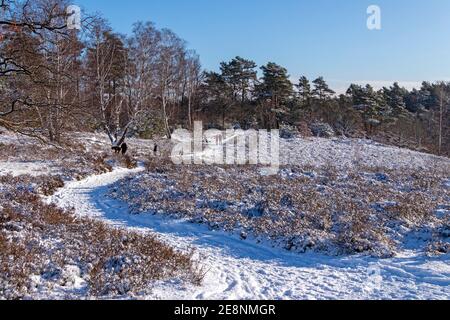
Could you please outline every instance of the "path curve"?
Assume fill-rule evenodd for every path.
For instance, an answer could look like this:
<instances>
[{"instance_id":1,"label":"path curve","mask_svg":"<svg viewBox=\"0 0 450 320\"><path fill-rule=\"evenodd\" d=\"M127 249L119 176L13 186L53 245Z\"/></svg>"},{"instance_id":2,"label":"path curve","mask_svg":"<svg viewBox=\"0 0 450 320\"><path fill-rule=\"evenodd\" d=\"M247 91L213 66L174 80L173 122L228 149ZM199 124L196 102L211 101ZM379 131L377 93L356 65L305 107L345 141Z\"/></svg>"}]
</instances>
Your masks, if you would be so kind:
<instances>
[{"instance_id":1,"label":"path curve","mask_svg":"<svg viewBox=\"0 0 450 320\"><path fill-rule=\"evenodd\" d=\"M47 200L63 208L74 208L77 215L94 217L120 227L155 233L159 239L180 250L188 250L193 247L196 251L203 267L208 270L202 287L186 286L175 280L157 283L152 295L148 299L314 299L450 299L450 269L448 256L429 260L413 252L406 252L397 258L382 260L366 257L332 257L316 254L299 255L245 241L222 232L210 231L205 227L183 221L167 219L151 215L130 215L126 205L107 196L108 188L117 181L131 175L140 173L143 168L129 169L117 168L112 172L96 176L92 176L80 181L69 183Z\"/></svg>"}]
</instances>

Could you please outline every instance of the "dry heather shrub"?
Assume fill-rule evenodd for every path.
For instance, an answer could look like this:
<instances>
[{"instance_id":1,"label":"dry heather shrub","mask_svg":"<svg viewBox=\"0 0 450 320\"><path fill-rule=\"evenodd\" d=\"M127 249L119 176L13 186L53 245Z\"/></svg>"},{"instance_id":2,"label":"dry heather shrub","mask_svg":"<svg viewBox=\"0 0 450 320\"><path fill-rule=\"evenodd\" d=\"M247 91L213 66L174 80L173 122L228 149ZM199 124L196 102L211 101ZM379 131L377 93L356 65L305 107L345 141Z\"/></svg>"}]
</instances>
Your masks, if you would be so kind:
<instances>
[{"instance_id":1,"label":"dry heather shrub","mask_svg":"<svg viewBox=\"0 0 450 320\"><path fill-rule=\"evenodd\" d=\"M17 146L13 144L6 144L0 143L0 159L8 159L8 158L18 154L17 150Z\"/></svg>"},{"instance_id":2,"label":"dry heather shrub","mask_svg":"<svg viewBox=\"0 0 450 320\"><path fill-rule=\"evenodd\" d=\"M180 277L190 282L196 277L196 272L193 268L192 254L182 254L160 243L153 236L129 232L119 229L112 229L101 223L92 221L87 224L92 232L88 233L83 242L89 244L94 248L86 251L91 253L95 252L97 257L92 263L92 267L89 272L90 293L95 296L123 295L131 292L136 293L147 290L153 281L175 277ZM87 252L85 259L90 259Z\"/></svg>"},{"instance_id":3,"label":"dry heather shrub","mask_svg":"<svg viewBox=\"0 0 450 320\"><path fill-rule=\"evenodd\" d=\"M21 297L26 295L30 288L30 275L32 275L38 265L42 263L40 256L33 250L21 244L17 244L7 240L4 234L0 233L0 298L11 299L18 299Z\"/></svg>"},{"instance_id":4,"label":"dry heather shrub","mask_svg":"<svg viewBox=\"0 0 450 320\"><path fill-rule=\"evenodd\" d=\"M7 144L3 145L0 151L0 158L15 158L16 160L27 161L37 161L54 160L64 158L68 154L72 154L71 151L64 148L51 145L47 145L37 140L32 143L28 142L24 143L20 143L19 139L19 143Z\"/></svg>"},{"instance_id":5,"label":"dry heather shrub","mask_svg":"<svg viewBox=\"0 0 450 320\"><path fill-rule=\"evenodd\" d=\"M427 250L427 254L430 256L434 256L444 254L449 254L450 252L450 244L447 240L447 242L437 239L435 239L428 245Z\"/></svg>"},{"instance_id":6,"label":"dry heather shrub","mask_svg":"<svg viewBox=\"0 0 450 320\"><path fill-rule=\"evenodd\" d=\"M342 172L330 163L321 168L288 166L280 168L279 175L262 176L258 167L204 166L184 165L182 169L165 159L150 159L146 164L148 174L118 183L111 195L128 202L135 212L153 212L190 219L195 222L207 224L210 228L235 232L245 239L251 235L257 239L269 239L288 249L303 252L310 249L323 250L335 249L345 253L367 252L377 256L390 256L402 242L401 237L407 233L406 228L427 228L428 223L443 224L433 217L433 212L438 205L446 202L445 194L442 194L442 182L445 174L434 175L423 173L414 175L411 171L395 171L382 168L368 168L360 164L359 171ZM424 174L431 183L426 183L427 188L419 184Z\"/></svg>"},{"instance_id":7,"label":"dry heather shrub","mask_svg":"<svg viewBox=\"0 0 450 320\"><path fill-rule=\"evenodd\" d=\"M139 294L152 287L152 281L176 277L190 283L196 283L201 276L194 263L191 253L180 253L160 242L150 235L118 229L88 218L78 218L71 213L43 203L37 194L19 185L29 183L30 176L8 180L0 177L0 182L4 192L0 194L0 263L0 298L19 299L33 294L31 275L39 275L51 282L60 283L62 271L66 265L75 265L79 267L92 295L98 297L105 295L112 297L124 294Z\"/></svg>"},{"instance_id":8,"label":"dry heather shrub","mask_svg":"<svg viewBox=\"0 0 450 320\"><path fill-rule=\"evenodd\" d=\"M10 175L0 176L0 183L14 185L18 188L22 190L33 190L37 192L46 196L52 195L55 191L64 186L64 182L60 176L45 175L37 176L23 175L19 177L14 177Z\"/></svg>"},{"instance_id":9,"label":"dry heather shrub","mask_svg":"<svg viewBox=\"0 0 450 320\"><path fill-rule=\"evenodd\" d=\"M302 121L298 123L297 122L296 127L300 136L304 138L308 138L313 137L313 134L307 122L306 121Z\"/></svg>"},{"instance_id":10,"label":"dry heather shrub","mask_svg":"<svg viewBox=\"0 0 450 320\"><path fill-rule=\"evenodd\" d=\"M172 161L168 158L164 157L149 157L145 162L145 167L148 172L159 173L173 172L175 166Z\"/></svg>"},{"instance_id":11,"label":"dry heather shrub","mask_svg":"<svg viewBox=\"0 0 450 320\"><path fill-rule=\"evenodd\" d=\"M390 241L381 225L371 220L371 215L368 210L355 203L348 203L344 205L342 203L338 205L339 209L338 225L339 227L337 233L336 242L341 249L346 253L361 253L368 252L378 256L391 256L392 254L391 248L394 244Z\"/></svg>"},{"instance_id":12,"label":"dry heather shrub","mask_svg":"<svg viewBox=\"0 0 450 320\"><path fill-rule=\"evenodd\" d=\"M111 165L106 162L108 155L104 153L100 155L95 155L90 159L94 169L97 173L104 173L111 172L113 169Z\"/></svg>"},{"instance_id":13,"label":"dry heather shrub","mask_svg":"<svg viewBox=\"0 0 450 320\"><path fill-rule=\"evenodd\" d=\"M110 231L107 233L101 233L102 241L109 241L110 245L105 246L102 242L95 241L93 246L98 246L99 252L99 257L95 262L89 274L90 293L95 296L100 296L123 295L131 292L136 293L143 292L150 288L153 281L174 277L195 278L194 271L184 274L186 270L192 269L192 255L185 255L177 253L172 249L162 245L152 237L129 233L119 230Z\"/></svg>"},{"instance_id":14,"label":"dry heather shrub","mask_svg":"<svg viewBox=\"0 0 450 320\"><path fill-rule=\"evenodd\" d=\"M419 226L425 223L433 221L434 215L434 211L438 204L437 202L424 193L412 192L413 193L402 194L398 194L395 198L396 203L388 208L388 212L391 218L391 219L400 220L410 226Z\"/></svg>"},{"instance_id":15,"label":"dry heather shrub","mask_svg":"<svg viewBox=\"0 0 450 320\"><path fill-rule=\"evenodd\" d=\"M137 160L132 157L128 155L125 155L120 158L120 162L127 168L129 169L133 169L137 167L138 165Z\"/></svg>"},{"instance_id":16,"label":"dry heather shrub","mask_svg":"<svg viewBox=\"0 0 450 320\"><path fill-rule=\"evenodd\" d=\"M31 287L30 276L34 274L44 266L44 259L41 248L31 239L9 239L8 234L12 232L18 232L22 227L22 215L18 213L10 206L6 206L0 210L0 298L13 299L17 299L27 294Z\"/></svg>"},{"instance_id":17,"label":"dry heather shrub","mask_svg":"<svg viewBox=\"0 0 450 320\"><path fill-rule=\"evenodd\" d=\"M57 190L63 187L64 187L64 182L61 177L57 176L43 176L40 178L41 180L39 183L38 192L46 196L50 196L54 194Z\"/></svg>"}]
</instances>

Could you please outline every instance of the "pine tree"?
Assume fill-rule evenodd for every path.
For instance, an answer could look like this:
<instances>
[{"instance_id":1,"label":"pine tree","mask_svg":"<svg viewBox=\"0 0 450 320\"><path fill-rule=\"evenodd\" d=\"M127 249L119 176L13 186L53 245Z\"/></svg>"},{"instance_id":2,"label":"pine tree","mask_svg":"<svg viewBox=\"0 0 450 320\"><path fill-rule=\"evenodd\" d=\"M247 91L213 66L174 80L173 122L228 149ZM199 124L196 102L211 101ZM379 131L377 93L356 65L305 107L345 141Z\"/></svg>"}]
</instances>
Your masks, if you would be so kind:
<instances>
[{"instance_id":1,"label":"pine tree","mask_svg":"<svg viewBox=\"0 0 450 320\"><path fill-rule=\"evenodd\" d=\"M298 90L298 94L301 102L305 104L309 104L312 94L310 81L304 76L303 76L299 79L299 83L296 86Z\"/></svg>"},{"instance_id":2,"label":"pine tree","mask_svg":"<svg viewBox=\"0 0 450 320\"><path fill-rule=\"evenodd\" d=\"M279 127L282 116L286 114L289 105L287 105L293 94L293 85L289 79L288 73L286 69L272 62L266 65L261 67L263 74L260 85L256 88L259 96L259 102L264 104L264 110L268 105L269 117L266 117L265 122L269 123L268 125Z\"/></svg>"},{"instance_id":3,"label":"pine tree","mask_svg":"<svg viewBox=\"0 0 450 320\"><path fill-rule=\"evenodd\" d=\"M293 92L293 86L290 80L286 69L274 63L269 63L265 66L261 67L263 73L262 82L260 86L260 90L266 97L271 98L274 106L278 108L288 100L292 96Z\"/></svg>"},{"instance_id":4,"label":"pine tree","mask_svg":"<svg viewBox=\"0 0 450 320\"><path fill-rule=\"evenodd\" d=\"M382 123L386 121L390 112L383 95L379 92L375 91L373 87L369 84L364 87L352 83L347 91L347 96L349 96L353 104L353 108L360 112L363 120L366 133L370 135L373 134L374 128L379 127Z\"/></svg>"},{"instance_id":5,"label":"pine tree","mask_svg":"<svg viewBox=\"0 0 450 320\"><path fill-rule=\"evenodd\" d=\"M204 82L202 85L202 89L204 93L208 100L208 109L213 112L220 114L223 128L225 127L226 116L229 109L230 103L229 99L231 91L224 78L221 74L214 72L206 72L204 76Z\"/></svg>"},{"instance_id":6,"label":"pine tree","mask_svg":"<svg viewBox=\"0 0 450 320\"><path fill-rule=\"evenodd\" d=\"M329 98L336 93L331 89L329 87L323 77L319 77L313 81L314 87L313 91L312 92L313 96L317 98L322 101L323 101Z\"/></svg>"},{"instance_id":7,"label":"pine tree","mask_svg":"<svg viewBox=\"0 0 450 320\"><path fill-rule=\"evenodd\" d=\"M221 67L222 77L231 88L233 92L233 98L236 102L238 96L241 103L243 103L249 98L248 91L250 90L257 78L257 73L255 69L257 67L256 63L250 60L245 59L238 56L228 63L222 62Z\"/></svg>"},{"instance_id":8,"label":"pine tree","mask_svg":"<svg viewBox=\"0 0 450 320\"><path fill-rule=\"evenodd\" d=\"M389 119L395 126L399 138L399 142L402 143L405 132L405 128L409 126L412 119L411 115L408 111L406 107L406 98L409 93L405 88L400 87L396 81L390 88L383 88L382 92L388 106L390 107L391 111Z\"/></svg>"},{"instance_id":9,"label":"pine tree","mask_svg":"<svg viewBox=\"0 0 450 320\"><path fill-rule=\"evenodd\" d=\"M406 98L409 92L404 88L400 87L396 81L390 88L383 88L383 96L387 104L391 110L391 117L394 122L396 122L399 120L408 118L409 113L406 107Z\"/></svg>"}]
</instances>

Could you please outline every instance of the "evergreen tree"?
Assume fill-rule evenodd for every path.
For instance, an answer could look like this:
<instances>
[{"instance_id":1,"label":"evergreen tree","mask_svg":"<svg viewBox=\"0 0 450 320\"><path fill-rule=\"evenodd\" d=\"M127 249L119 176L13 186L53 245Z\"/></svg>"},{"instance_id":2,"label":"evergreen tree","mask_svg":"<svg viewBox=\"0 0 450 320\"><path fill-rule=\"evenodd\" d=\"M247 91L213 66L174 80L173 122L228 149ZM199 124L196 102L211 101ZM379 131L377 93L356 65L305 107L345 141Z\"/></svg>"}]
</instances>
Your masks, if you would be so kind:
<instances>
[{"instance_id":1,"label":"evergreen tree","mask_svg":"<svg viewBox=\"0 0 450 320\"><path fill-rule=\"evenodd\" d=\"M407 128L411 127L411 124L413 120L412 114L407 110L406 105L406 99L409 93L405 88L400 87L396 81L390 88L383 88L382 92L387 104L391 108L390 117L387 119L394 124L399 139L399 143L403 143L403 139Z\"/></svg>"},{"instance_id":2,"label":"evergreen tree","mask_svg":"<svg viewBox=\"0 0 450 320\"><path fill-rule=\"evenodd\" d=\"M391 110L391 119L396 122L401 119L408 119L409 113L406 107L406 98L409 92L404 88L400 87L396 81L390 88L383 88L383 96L387 104Z\"/></svg>"},{"instance_id":3,"label":"evergreen tree","mask_svg":"<svg viewBox=\"0 0 450 320\"><path fill-rule=\"evenodd\" d=\"M406 108L409 112L421 114L431 110L435 106L438 104L438 98L435 93L435 85L432 85L424 81L420 90L414 89L406 94L405 98L405 102Z\"/></svg>"},{"instance_id":4,"label":"evergreen tree","mask_svg":"<svg viewBox=\"0 0 450 320\"><path fill-rule=\"evenodd\" d=\"M374 129L380 126L384 122L388 120L388 116L390 113L390 109L386 103L383 94L374 90L374 88L369 84L364 87L352 83L347 91L347 95L352 100L353 108L360 112L364 123L365 130L369 135L373 134Z\"/></svg>"},{"instance_id":5,"label":"evergreen tree","mask_svg":"<svg viewBox=\"0 0 450 320\"><path fill-rule=\"evenodd\" d=\"M289 100L292 98L293 92L293 85L289 79L288 73L286 69L272 62L266 65L261 67L263 74L260 85L258 85L257 89L260 105L262 103L264 111L268 111L268 114L264 120L269 126L274 126L279 127L282 116L286 114Z\"/></svg>"},{"instance_id":6,"label":"evergreen tree","mask_svg":"<svg viewBox=\"0 0 450 320\"><path fill-rule=\"evenodd\" d=\"M226 83L231 87L233 95L233 99L235 100L239 97L241 102L244 103L249 97L249 91L257 78L257 73L255 69L257 66L255 62L248 60L242 58L238 56L228 63L222 62L221 67L222 76Z\"/></svg>"},{"instance_id":7,"label":"evergreen tree","mask_svg":"<svg viewBox=\"0 0 450 320\"><path fill-rule=\"evenodd\" d=\"M229 96L230 98L231 91L224 78L221 74L214 72L206 72L204 76L204 81L202 85L202 90L208 101L207 106L208 111L216 114L220 114L223 128L225 127L226 116L229 109L230 103Z\"/></svg>"},{"instance_id":8,"label":"evergreen tree","mask_svg":"<svg viewBox=\"0 0 450 320\"><path fill-rule=\"evenodd\" d=\"M399 112L401 110L406 109L406 105L405 101L407 94L408 96L408 91L404 88L400 87L398 83L396 81L389 89L385 88L383 89L387 103L392 107L395 112Z\"/></svg>"},{"instance_id":9,"label":"evergreen tree","mask_svg":"<svg viewBox=\"0 0 450 320\"><path fill-rule=\"evenodd\" d=\"M319 77L313 81L314 87L313 91L312 92L313 96L322 101L323 101L329 98L336 93L331 89L329 87L323 77Z\"/></svg>"},{"instance_id":10,"label":"evergreen tree","mask_svg":"<svg viewBox=\"0 0 450 320\"><path fill-rule=\"evenodd\" d=\"M316 120L323 121L330 123L334 122L336 117L331 110L335 111L336 101L332 98L335 93L328 85L323 78L324 77L319 77L313 81L314 88L312 91L312 96L310 110L311 108L311 117Z\"/></svg>"},{"instance_id":11,"label":"evergreen tree","mask_svg":"<svg viewBox=\"0 0 450 320\"><path fill-rule=\"evenodd\" d=\"M265 66L261 67L263 75L260 87L259 85L259 90L266 98L270 98L272 100L273 106L277 108L286 103L288 99L292 96L293 92L293 86L290 80L286 69L274 63L269 63Z\"/></svg>"},{"instance_id":12,"label":"evergreen tree","mask_svg":"<svg viewBox=\"0 0 450 320\"><path fill-rule=\"evenodd\" d=\"M335 128L338 133L345 136L351 136L355 132L359 122L360 118L358 111L354 109L353 102L351 96L342 94L339 97L337 106L336 119L334 125Z\"/></svg>"},{"instance_id":13,"label":"evergreen tree","mask_svg":"<svg viewBox=\"0 0 450 320\"><path fill-rule=\"evenodd\" d=\"M311 97L312 94L310 81L304 76L303 76L299 79L299 83L296 86L298 90L298 94L301 102L305 104L309 104Z\"/></svg>"}]
</instances>

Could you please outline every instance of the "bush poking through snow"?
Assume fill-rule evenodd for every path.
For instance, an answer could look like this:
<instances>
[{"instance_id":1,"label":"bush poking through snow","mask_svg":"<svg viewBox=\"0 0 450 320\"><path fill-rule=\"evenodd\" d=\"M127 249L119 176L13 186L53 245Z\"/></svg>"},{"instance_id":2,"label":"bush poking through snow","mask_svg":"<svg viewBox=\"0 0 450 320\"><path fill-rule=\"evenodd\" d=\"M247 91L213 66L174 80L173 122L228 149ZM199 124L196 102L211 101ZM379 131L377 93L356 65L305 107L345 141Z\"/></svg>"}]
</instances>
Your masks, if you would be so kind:
<instances>
[{"instance_id":1,"label":"bush poking through snow","mask_svg":"<svg viewBox=\"0 0 450 320\"><path fill-rule=\"evenodd\" d=\"M135 159L128 155L124 155L123 157L122 155L121 161L124 167L128 168L129 169L133 169L137 167L138 165L137 161Z\"/></svg>"},{"instance_id":2,"label":"bush poking through snow","mask_svg":"<svg viewBox=\"0 0 450 320\"><path fill-rule=\"evenodd\" d=\"M186 282L198 284L202 277L192 257L192 253L180 253L163 244L150 235L116 229L101 222L86 218L79 218L52 205L44 204L35 190L36 181L44 178L19 177L21 178L1 177L0 182L0 261L0 299L15 299L48 297L50 293L54 296L59 292L62 298L80 298L85 296L114 298L120 296L131 296L144 294L151 290L153 281L174 278L182 279ZM50 192L53 188L53 181L51 177L48 182L44 183L45 188L36 188Z\"/></svg>"},{"instance_id":3,"label":"bush poking through snow","mask_svg":"<svg viewBox=\"0 0 450 320\"><path fill-rule=\"evenodd\" d=\"M64 186L64 182L60 176L46 176L42 177L41 175L41 178L40 185L37 191L41 194L48 196L53 195L58 189L63 187Z\"/></svg>"},{"instance_id":4,"label":"bush poking through snow","mask_svg":"<svg viewBox=\"0 0 450 320\"><path fill-rule=\"evenodd\" d=\"M290 166L281 169L277 176L261 176L259 168L251 166L235 167L183 166L182 170L168 161L154 160L146 163L147 173L117 183L111 190L111 195L128 203L134 214L148 212L182 218L208 225L212 229L219 229L235 233L243 239L251 238L298 252L314 250L337 254L368 253L375 256L388 257L394 255L411 234L419 229L430 235L432 230L446 224L446 218L435 215L435 210L448 200L448 190L442 190L442 181L447 179L445 170L431 172L400 170L395 171L381 168L360 168L354 171L339 170L330 163L320 168Z\"/></svg>"},{"instance_id":5,"label":"bush poking through snow","mask_svg":"<svg viewBox=\"0 0 450 320\"><path fill-rule=\"evenodd\" d=\"M328 138L334 137L336 135L334 130L330 124L318 122L310 125L311 132L312 132L315 137Z\"/></svg>"}]
</instances>

